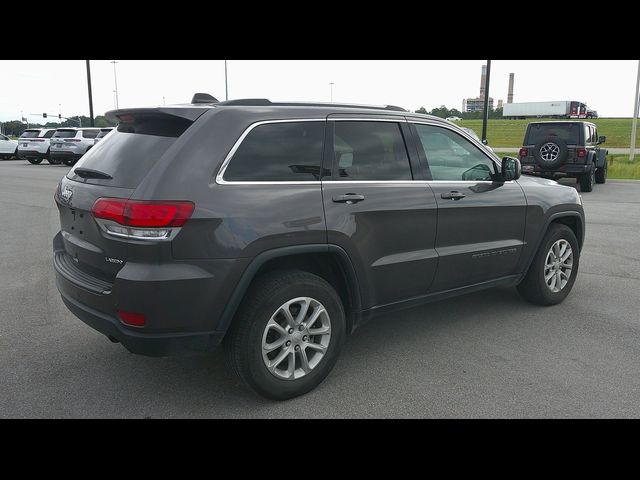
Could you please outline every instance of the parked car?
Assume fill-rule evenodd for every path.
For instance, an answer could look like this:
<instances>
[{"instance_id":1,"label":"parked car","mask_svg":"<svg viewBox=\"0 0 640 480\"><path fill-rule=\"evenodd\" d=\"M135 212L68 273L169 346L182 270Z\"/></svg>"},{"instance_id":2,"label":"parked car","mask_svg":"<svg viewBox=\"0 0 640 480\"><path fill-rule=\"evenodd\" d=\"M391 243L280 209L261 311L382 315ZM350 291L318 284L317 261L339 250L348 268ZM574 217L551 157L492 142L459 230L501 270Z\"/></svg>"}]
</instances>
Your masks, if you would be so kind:
<instances>
[{"instance_id":1,"label":"parked car","mask_svg":"<svg viewBox=\"0 0 640 480\"><path fill-rule=\"evenodd\" d=\"M331 372L346 336L376 315L490 287L516 285L522 297L540 306L561 303L570 292L577 275L585 225L582 201L577 189L530 176L520 177L520 161L512 157L498 158L456 126L438 117L411 113L400 108L308 103L278 103L257 99L218 102L211 96L196 95L191 105L122 109L106 113L108 119L120 122L116 130L81 159L60 181L55 196L62 226L52 242L57 285L65 304L79 319L135 353L158 356L187 351L209 351L222 344L229 364L247 385L264 396L283 400L314 389ZM408 325L399 325L399 334L412 335Z\"/></svg>"},{"instance_id":2,"label":"parked car","mask_svg":"<svg viewBox=\"0 0 640 480\"><path fill-rule=\"evenodd\" d=\"M51 158L56 161L60 161L65 164L71 166L75 164L89 149L93 147L95 139L100 132L100 128L61 128L56 130L51 139Z\"/></svg>"},{"instance_id":3,"label":"parked car","mask_svg":"<svg viewBox=\"0 0 640 480\"><path fill-rule=\"evenodd\" d=\"M553 179L565 177L577 178L582 192L591 192L595 183L602 184L606 182L608 168L606 158L608 151L599 146L607 141L605 136L599 136L596 125L590 122L580 121L555 121L551 122L533 122L528 124L523 141L523 145L519 152L519 157L524 173Z\"/></svg>"},{"instance_id":4,"label":"parked car","mask_svg":"<svg viewBox=\"0 0 640 480\"><path fill-rule=\"evenodd\" d=\"M106 127L104 128L100 128L100 131L94 140L94 145L96 144L109 133L113 130L113 127Z\"/></svg>"},{"instance_id":5,"label":"parked car","mask_svg":"<svg viewBox=\"0 0 640 480\"><path fill-rule=\"evenodd\" d=\"M455 116L451 116L446 118L447 121L456 122L462 120L460 117Z\"/></svg>"},{"instance_id":6,"label":"parked car","mask_svg":"<svg viewBox=\"0 0 640 480\"><path fill-rule=\"evenodd\" d=\"M18 152L20 157L26 159L33 164L40 164L43 159L47 159L50 164L60 163L50 157L50 141L56 130L47 128L31 128L24 131L19 138Z\"/></svg>"},{"instance_id":7,"label":"parked car","mask_svg":"<svg viewBox=\"0 0 640 480\"><path fill-rule=\"evenodd\" d=\"M9 138L10 137L0 134L0 158L5 159L9 159L13 157L18 159L18 142Z\"/></svg>"}]
</instances>

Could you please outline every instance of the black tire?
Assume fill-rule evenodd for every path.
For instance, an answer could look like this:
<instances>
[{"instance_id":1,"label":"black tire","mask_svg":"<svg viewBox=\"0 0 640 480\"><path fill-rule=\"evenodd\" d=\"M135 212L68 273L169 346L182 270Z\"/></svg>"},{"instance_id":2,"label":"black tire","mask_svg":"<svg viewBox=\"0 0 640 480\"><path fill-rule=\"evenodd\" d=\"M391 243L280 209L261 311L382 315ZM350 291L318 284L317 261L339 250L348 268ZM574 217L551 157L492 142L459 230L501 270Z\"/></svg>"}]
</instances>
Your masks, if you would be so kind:
<instances>
[{"instance_id":1,"label":"black tire","mask_svg":"<svg viewBox=\"0 0 640 480\"><path fill-rule=\"evenodd\" d=\"M55 165L60 163L60 161L52 159L50 152L50 149L48 149L44 157L50 165Z\"/></svg>"},{"instance_id":2,"label":"black tire","mask_svg":"<svg viewBox=\"0 0 640 480\"><path fill-rule=\"evenodd\" d=\"M224 347L227 364L243 381L249 387L259 394L271 399L282 400L298 396L310 391L322 382L335 365L345 338L345 315L343 306L339 296L333 288L322 278L309 273L295 270L282 270L269 273L256 280L248 291L232 324L224 340ZM298 379L290 380L278 378L268 370L262 356L262 336L271 317L283 304L292 299L305 296L318 300L325 308L330 318L331 335L325 354L311 371Z\"/></svg>"},{"instance_id":3,"label":"black tire","mask_svg":"<svg viewBox=\"0 0 640 480\"><path fill-rule=\"evenodd\" d=\"M528 301L535 304L548 306L557 304L562 302L570 292L575 281L578 272L580 253L577 240L575 234L568 226L557 223L552 223L546 233L525 277L517 287L519 294ZM554 243L560 239L564 239L568 241L571 247L573 254L573 263L572 270L566 285L558 292L553 292L547 285L544 278L545 261L548 253Z\"/></svg>"},{"instance_id":4,"label":"black tire","mask_svg":"<svg viewBox=\"0 0 640 480\"><path fill-rule=\"evenodd\" d=\"M590 171L586 173L579 176L580 188L581 192L591 192L595 183L596 179L596 169L595 164L592 164Z\"/></svg>"},{"instance_id":5,"label":"black tire","mask_svg":"<svg viewBox=\"0 0 640 480\"><path fill-rule=\"evenodd\" d=\"M15 159L19 159L21 158L19 154L19 153L17 146L14 152L13 156Z\"/></svg>"},{"instance_id":6,"label":"black tire","mask_svg":"<svg viewBox=\"0 0 640 480\"><path fill-rule=\"evenodd\" d=\"M598 184L603 184L606 182L608 171L608 161L605 159L603 167L597 169L595 173L595 182Z\"/></svg>"},{"instance_id":7,"label":"black tire","mask_svg":"<svg viewBox=\"0 0 640 480\"><path fill-rule=\"evenodd\" d=\"M553 170L565 163L568 157L568 150L566 142L558 138L553 137L549 137L535 145L533 152L536 163L544 170ZM544 159L541 155L541 148L549 143L555 144L559 150L556 159L549 161Z\"/></svg>"},{"instance_id":8,"label":"black tire","mask_svg":"<svg viewBox=\"0 0 640 480\"><path fill-rule=\"evenodd\" d=\"M36 165L41 163L43 159L42 158L38 158L30 157L26 159L28 160L27 161L32 164Z\"/></svg>"},{"instance_id":9,"label":"black tire","mask_svg":"<svg viewBox=\"0 0 640 480\"><path fill-rule=\"evenodd\" d=\"M63 163L68 166L73 166L76 162L76 160L71 158L64 158L63 160L62 158L62 163Z\"/></svg>"}]
</instances>

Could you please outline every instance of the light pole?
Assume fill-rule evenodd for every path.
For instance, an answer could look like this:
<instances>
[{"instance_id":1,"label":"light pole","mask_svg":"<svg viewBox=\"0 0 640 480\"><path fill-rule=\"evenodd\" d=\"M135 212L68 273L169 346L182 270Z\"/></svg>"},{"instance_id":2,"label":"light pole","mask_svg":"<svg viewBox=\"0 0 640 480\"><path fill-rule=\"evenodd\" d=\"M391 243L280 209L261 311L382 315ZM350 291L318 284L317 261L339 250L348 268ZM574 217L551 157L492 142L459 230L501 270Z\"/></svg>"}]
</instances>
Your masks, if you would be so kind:
<instances>
[{"instance_id":1,"label":"light pole","mask_svg":"<svg viewBox=\"0 0 640 480\"><path fill-rule=\"evenodd\" d=\"M118 98L117 76L116 71L116 67L117 61L113 60L114 61L109 62L113 64L114 73L114 77L115 91L114 89L115 95L115 101L116 109L120 108L119 107Z\"/></svg>"},{"instance_id":2,"label":"light pole","mask_svg":"<svg viewBox=\"0 0 640 480\"><path fill-rule=\"evenodd\" d=\"M93 110L92 91L91 80L90 65L90 61L86 60L87 77L88 89L89 107L90 113L90 123L91 127L95 127Z\"/></svg>"},{"instance_id":3,"label":"light pole","mask_svg":"<svg viewBox=\"0 0 640 480\"><path fill-rule=\"evenodd\" d=\"M224 61L225 71L225 100L228 100L228 83L227 64L227 60Z\"/></svg>"},{"instance_id":4,"label":"light pole","mask_svg":"<svg viewBox=\"0 0 640 480\"><path fill-rule=\"evenodd\" d=\"M488 109L490 75L491 60L487 60L486 76L484 89L485 89L484 105L483 116L482 141L482 143L486 144L487 136Z\"/></svg>"},{"instance_id":5,"label":"light pole","mask_svg":"<svg viewBox=\"0 0 640 480\"><path fill-rule=\"evenodd\" d=\"M59 104L59 123L62 124L61 108L61 104Z\"/></svg>"},{"instance_id":6,"label":"light pole","mask_svg":"<svg viewBox=\"0 0 640 480\"><path fill-rule=\"evenodd\" d=\"M334 82L330 82L330 101L333 102L333 90Z\"/></svg>"},{"instance_id":7,"label":"light pole","mask_svg":"<svg viewBox=\"0 0 640 480\"><path fill-rule=\"evenodd\" d=\"M635 97L634 113L632 123L631 143L630 148L630 162L634 161L637 126L637 121L639 113L640 103L640 59L638 62L638 71L636 84Z\"/></svg>"},{"instance_id":8,"label":"light pole","mask_svg":"<svg viewBox=\"0 0 640 480\"><path fill-rule=\"evenodd\" d=\"M165 96L161 97L163 98L163 105L166 105L165 100Z\"/></svg>"}]
</instances>

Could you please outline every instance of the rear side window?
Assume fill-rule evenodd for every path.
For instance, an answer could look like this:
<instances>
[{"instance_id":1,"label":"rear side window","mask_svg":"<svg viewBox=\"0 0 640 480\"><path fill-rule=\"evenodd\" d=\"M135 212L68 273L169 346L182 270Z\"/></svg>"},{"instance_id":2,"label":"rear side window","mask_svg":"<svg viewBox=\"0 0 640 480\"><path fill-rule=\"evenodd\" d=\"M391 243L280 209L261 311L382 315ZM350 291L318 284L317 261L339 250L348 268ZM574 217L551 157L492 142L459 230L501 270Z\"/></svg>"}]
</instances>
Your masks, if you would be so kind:
<instances>
[{"instance_id":1,"label":"rear side window","mask_svg":"<svg viewBox=\"0 0 640 480\"><path fill-rule=\"evenodd\" d=\"M73 138L75 137L77 132L74 130L58 130L54 133L53 138Z\"/></svg>"},{"instance_id":2,"label":"rear side window","mask_svg":"<svg viewBox=\"0 0 640 480\"><path fill-rule=\"evenodd\" d=\"M580 136L581 124L569 123L546 123L544 124L531 124L529 128L527 144L534 145L548 139L559 139L564 141L568 144L580 144Z\"/></svg>"},{"instance_id":3,"label":"rear side window","mask_svg":"<svg viewBox=\"0 0 640 480\"><path fill-rule=\"evenodd\" d=\"M321 167L325 122L320 120L310 122L295 122L273 123L260 125L252 129L244 139L234 154L224 173L224 180L229 181L310 181L319 180L321 176Z\"/></svg>"},{"instance_id":4,"label":"rear side window","mask_svg":"<svg viewBox=\"0 0 640 480\"><path fill-rule=\"evenodd\" d=\"M47 132L43 135L43 138L50 138L54 135L55 131L56 130L51 130Z\"/></svg>"},{"instance_id":5,"label":"rear side window","mask_svg":"<svg viewBox=\"0 0 640 480\"><path fill-rule=\"evenodd\" d=\"M335 178L339 180L412 180L412 175L407 152L399 124L391 122L363 121L336 121L334 133L334 153L336 169Z\"/></svg>"},{"instance_id":6,"label":"rear side window","mask_svg":"<svg viewBox=\"0 0 640 480\"><path fill-rule=\"evenodd\" d=\"M102 138L108 134L112 130L101 130L98 134L96 138Z\"/></svg>"},{"instance_id":7,"label":"rear side window","mask_svg":"<svg viewBox=\"0 0 640 480\"><path fill-rule=\"evenodd\" d=\"M82 133L83 138L96 138L97 135L99 131L97 130L83 130Z\"/></svg>"},{"instance_id":8,"label":"rear side window","mask_svg":"<svg viewBox=\"0 0 640 480\"><path fill-rule=\"evenodd\" d=\"M39 131L29 130L25 130L20 136L20 138L37 138L40 132Z\"/></svg>"}]
</instances>

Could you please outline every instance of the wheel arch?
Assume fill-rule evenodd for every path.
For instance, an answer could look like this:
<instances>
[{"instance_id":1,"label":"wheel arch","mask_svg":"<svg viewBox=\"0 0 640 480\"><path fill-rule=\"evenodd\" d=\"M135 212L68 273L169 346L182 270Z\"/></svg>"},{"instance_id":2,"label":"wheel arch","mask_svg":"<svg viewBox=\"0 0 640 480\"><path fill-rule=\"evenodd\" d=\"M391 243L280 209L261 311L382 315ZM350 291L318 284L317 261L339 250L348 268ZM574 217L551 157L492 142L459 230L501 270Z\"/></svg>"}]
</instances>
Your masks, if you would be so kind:
<instances>
[{"instance_id":1,"label":"wheel arch","mask_svg":"<svg viewBox=\"0 0 640 480\"><path fill-rule=\"evenodd\" d=\"M584 217L577 211L564 211L560 212L556 212L548 217L537 239L534 250L532 249L526 264L526 267L523 271L522 276L524 277L528 271L536 255L544 237L552 224L562 224L567 226L572 229L577 239L580 251L582 251L584 240L585 231L584 226Z\"/></svg>"},{"instance_id":2,"label":"wheel arch","mask_svg":"<svg viewBox=\"0 0 640 480\"><path fill-rule=\"evenodd\" d=\"M251 285L261 274L280 269L297 269L315 274L326 280L336 289L342 300L345 310L347 333L351 333L358 325L361 318L362 306L356 272L346 251L337 245L317 244L309 244L272 249L261 253L254 258L244 271L224 309L220 322L219 330L226 334L242 301Z\"/></svg>"}]
</instances>

